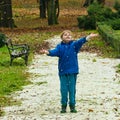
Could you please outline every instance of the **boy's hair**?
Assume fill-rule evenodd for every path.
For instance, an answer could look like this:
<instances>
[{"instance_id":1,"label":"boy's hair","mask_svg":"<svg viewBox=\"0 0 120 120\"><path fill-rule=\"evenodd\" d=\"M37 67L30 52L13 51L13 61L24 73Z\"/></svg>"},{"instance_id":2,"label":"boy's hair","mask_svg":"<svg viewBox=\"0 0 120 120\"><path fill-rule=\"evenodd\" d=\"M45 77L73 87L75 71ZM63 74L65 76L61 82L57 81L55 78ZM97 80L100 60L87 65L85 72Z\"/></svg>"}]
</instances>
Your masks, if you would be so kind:
<instances>
[{"instance_id":1,"label":"boy's hair","mask_svg":"<svg viewBox=\"0 0 120 120\"><path fill-rule=\"evenodd\" d=\"M61 34L60 36L62 40L63 38L63 34L67 32L71 34L72 36L72 32L69 30L64 30Z\"/></svg>"}]
</instances>

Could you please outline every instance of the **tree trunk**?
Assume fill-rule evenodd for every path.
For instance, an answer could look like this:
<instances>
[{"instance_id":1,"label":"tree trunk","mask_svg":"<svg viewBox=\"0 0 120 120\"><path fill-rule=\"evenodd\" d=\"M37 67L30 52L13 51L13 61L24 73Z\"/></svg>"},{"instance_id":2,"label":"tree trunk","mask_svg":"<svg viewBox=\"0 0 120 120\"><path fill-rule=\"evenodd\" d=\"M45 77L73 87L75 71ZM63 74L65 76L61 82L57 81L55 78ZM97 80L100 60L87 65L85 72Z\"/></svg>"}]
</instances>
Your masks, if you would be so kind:
<instances>
[{"instance_id":1,"label":"tree trunk","mask_svg":"<svg viewBox=\"0 0 120 120\"><path fill-rule=\"evenodd\" d=\"M39 6L40 12L40 18L46 18L47 3L46 0L41 0L39 1L40 3L40 8Z\"/></svg>"},{"instance_id":2,"label":"tree trunk","mask_svg":"<svg viewBox=\"0 0 120 120\"><path fill-rule=\"evenodd\" d=\"M55 0L55 5L56 13L57 19L59 16L59 0Z\"/></svg>"},{"instance_id":3,"label":"tree trunk","mask_svg":"<svg viewBox=\"0 0 120 120\"><path fill-rule=\"evenodd\" d=\"M15 27L14 22L14 20L12 18L12 7L11 0L0 0L0 14L1 12L0 19L0 26L3 27L8 27L12 28Z\"/></svg>"},{"instance_id":4,"label":"tree trunk","mask_svg":"<svg viewBox=\"0 0 120 120\"><path fill-rule=\"evenodd\" d=\"M48 7L47 11L48 15L48 25L51 25L58 24L58 21L56 11L56 0L48 0Z\"/></svg>"}]
</instances>

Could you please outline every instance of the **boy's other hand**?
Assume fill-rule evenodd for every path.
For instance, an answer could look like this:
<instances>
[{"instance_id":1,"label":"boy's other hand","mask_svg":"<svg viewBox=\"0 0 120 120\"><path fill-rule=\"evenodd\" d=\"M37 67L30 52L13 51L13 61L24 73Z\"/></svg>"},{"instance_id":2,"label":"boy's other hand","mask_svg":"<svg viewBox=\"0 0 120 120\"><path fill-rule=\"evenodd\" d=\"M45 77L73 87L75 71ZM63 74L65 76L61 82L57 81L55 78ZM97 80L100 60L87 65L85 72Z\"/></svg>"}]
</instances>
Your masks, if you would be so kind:
<instances>
[{"instance_id":1,"label":"boy's other hand","mask_svg":"<svg viewBox=\"0 0 120 120\"><path fill-rule=\"evenodd\" d=\"M98 34L91 33L89 36L91 37L89 38L96 37L98 36Z\"/></svg>"},{"instance_id":2,"label":"boy's other hand","mask_svg":"<svg viewBox=\"0 0 120 120\"><path fill-rule=\"evenodd\" d=\"M97 37L99 35L97 34L92 33L90 34L86 37L87 42L88 41L93 37Z\"/></svg>"},{"instance_id":3,"label":"boy's other hand","mask_svg":"<svg viewBox=\"0 0 120 120\"><path fill-rule=\"evenodd\" d=\"M40 49L40 54L49 54L48 50L42 49L41 51Z\"/></svg>"}]
</instances>

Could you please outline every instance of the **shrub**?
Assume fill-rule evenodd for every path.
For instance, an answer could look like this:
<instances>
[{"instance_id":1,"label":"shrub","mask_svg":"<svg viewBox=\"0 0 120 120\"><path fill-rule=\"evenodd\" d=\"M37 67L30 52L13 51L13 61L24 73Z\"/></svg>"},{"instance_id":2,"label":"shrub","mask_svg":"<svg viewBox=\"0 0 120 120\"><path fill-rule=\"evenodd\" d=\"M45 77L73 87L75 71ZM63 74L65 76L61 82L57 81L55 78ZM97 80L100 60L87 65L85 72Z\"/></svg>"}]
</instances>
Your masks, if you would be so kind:
<instances>
[{"instance_id":1,"label":"shrub","mask_svg":"<svg viewBox=\"0 0 120 120\"><path fill-rule=\"evenodd\" d=\"M120 19L117 19L115 20L112 21L111 19L111 25L114 30L120 30Z\"/></svg>"},{"instance_id":2,"label":"shrub","mask_svg":"<svg viewBox=\"0 0 120 120\"><path fill-rule=\"evenodd\" d=\"M107 22L110 20L114 20L120 18L119 10L118 12L113 12L111 8L105 7L103 5L96 3L94 3L90 5L87 10L88 14L87 16L83 16L82 18L82 16L78 17L78 24L79 28L91 29L95 29L97 27L95 27L97 22L104 22L102 21ZM117 24L119 23L118 21L116 25L114 25L115 30L117 28L119 28L116 26L120 26Z\"/></svg>"},{"instance_id":3,"label":"shrub","mask_svg":"<svg viewBox=\"0 0 120 120\"><path fill-rule=\"evenodd\" d=\"M85 29L95 29L96 28L96 24L95 17L93 16L87 16L85 21L84 22L85 25L84 26Z\"/></svg>"},{"instance_id":4,"label":"shrub","mask_svg":"<svg viewBox=\"0 0 120 120\"><path fill-rule=\"evenodd\" d=\"M99 22L102 23L103 23L112 27L113 30L120 30L120 17L119 19L113 19L115 20L108 19L110 20L103 22Z\"/></svg>"},{"instance_id":5,"label":"shrub","mask_svg":"<svg viewBox=\"0 0 120 120\"><path fill-rule=\"evenodd\" d=\"M6 40L6 38L5 34L1 33L0 34L0 47L2 47L6 44L5 43L4 41Z\"/></svg>"},{"instance_id":6,"label":"shrub","mask_svg":"<svg viewBox=\"0 0 120 120\"><path fill-rule=\"evenodd\" d=\"M90 5L87 10L89 16L90 14L90 16L93 15L101 15L103 11L102 12L103 6L97 3L94 3Z\"/></svg>"},{"instance_id":7,"label":"shrub","mask_svg":"<svg viewBox=\"0 0 120 120\"><path fill-rule=\"evenodd\" d=\"M80 16L77 18L78 22L79 29L80 28L84 28L86 19L87 16L83 15L85 16Z\"/></svg>"},{"instance_id":8,"label":"shrub","mask_svg":"<svg viewBox=\"0 0 120 120\"><path fill-rule=\"evenodd\" d=\"M88 14L89 16L94 15L96 20L96 22L101 21L105 21L109 19L114 19L115 16L116 18L116 14L114 14L114 11L113 13L111 9L107 7L103 7L102 5L97 3L93 3L93 4L89 6L87 12L88 10Z\"/></svg>"},{"instance_id":9,"label":"shrub","mask_svg":"<svg viewBox=\"0 0 120 120\"><path fill-rule=\"evenodd\" d=\"M95 18L94 16L81 16L77 18L78 22L78 24L79 28L90 29L95 29L96 27L95 21L96 23Z\"/></svg>"},{"instance_id":10,"label":"shrub","mask_svg":"<svg viewBox=\"0 0 120 120\"><path fill-rule=\"evenodd\" d=\"M113 19L115 16L115 15L110 8L106 7L103 9L103 16L105 19L105 20L109 19Z\"/></svg>"}]
</instances>

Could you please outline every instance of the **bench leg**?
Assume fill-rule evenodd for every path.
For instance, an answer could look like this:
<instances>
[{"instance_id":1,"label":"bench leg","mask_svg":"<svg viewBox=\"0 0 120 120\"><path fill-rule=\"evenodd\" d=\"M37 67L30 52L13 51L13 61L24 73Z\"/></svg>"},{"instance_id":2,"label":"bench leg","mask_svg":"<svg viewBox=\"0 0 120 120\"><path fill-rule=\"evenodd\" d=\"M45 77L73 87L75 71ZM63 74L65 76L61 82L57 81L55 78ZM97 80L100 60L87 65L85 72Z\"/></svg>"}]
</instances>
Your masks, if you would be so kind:
<instances>
[{"instance_id":1,"label":"bench leg","mask_svg":"<svg viewBox=\"0 0 120 120\"><path fill-rule=\"evenodd\" d=\"M11 67L12 65L12 63L14 58L12 57L11 56L10 65Z\"/></svg>"},{"instance_id":2,"label":"bench leg","mask_svg":"<svg viewBox=\"0 0 120 120\"><path fill-rule=\"evenodd\" d=\"M26 67L28 64L28 55L26 55L24 60L25 60Z\"/></svg>"}]
</instances>

